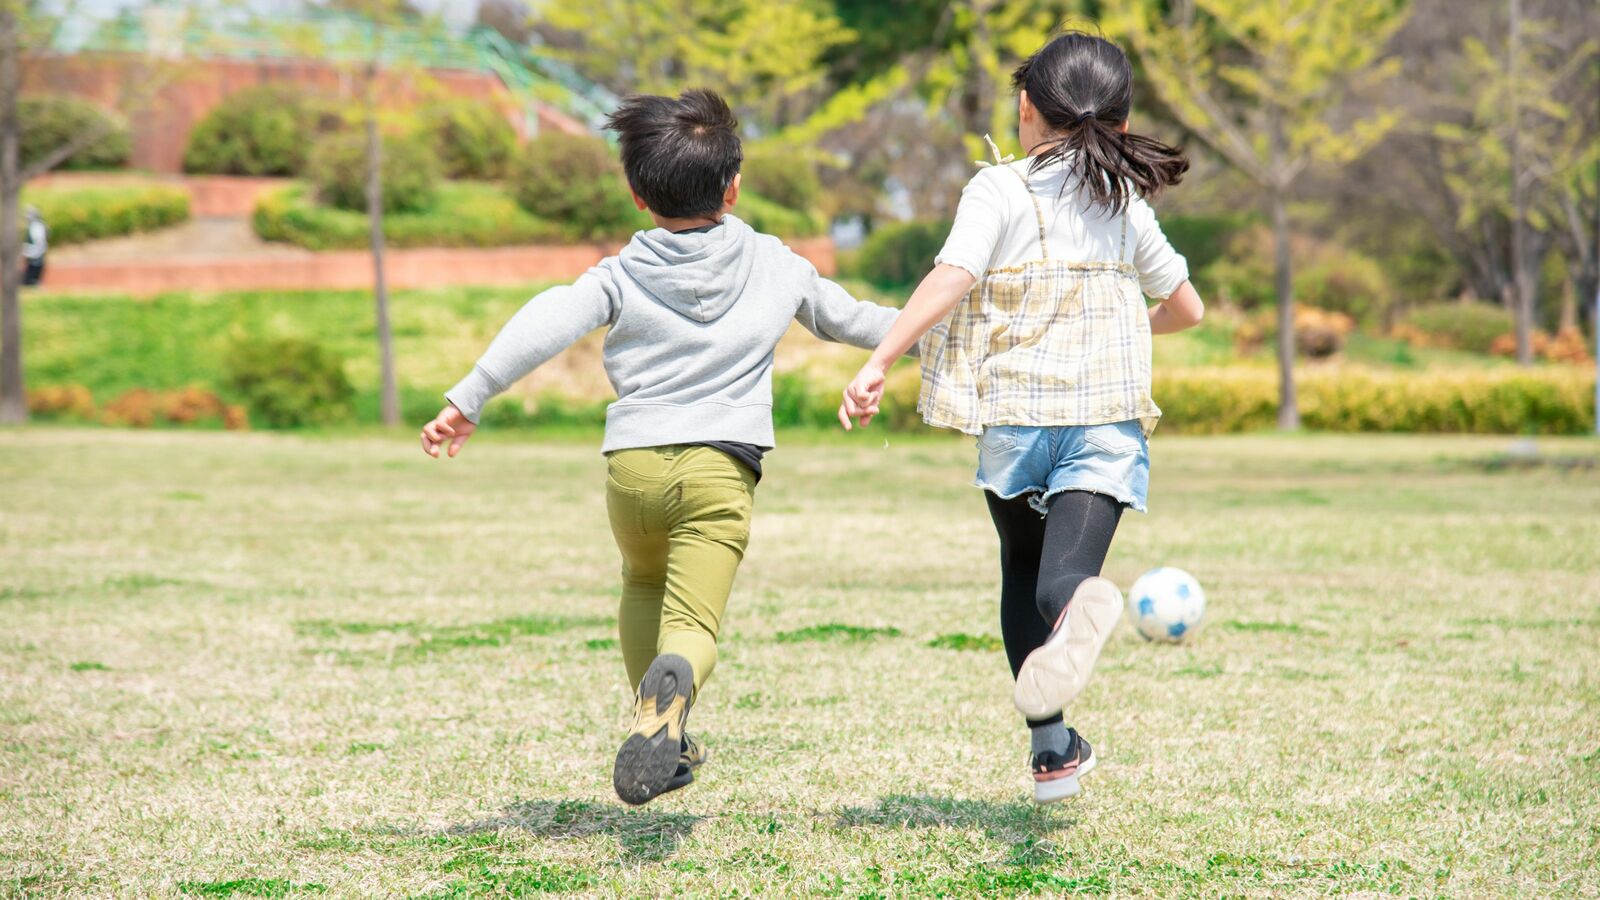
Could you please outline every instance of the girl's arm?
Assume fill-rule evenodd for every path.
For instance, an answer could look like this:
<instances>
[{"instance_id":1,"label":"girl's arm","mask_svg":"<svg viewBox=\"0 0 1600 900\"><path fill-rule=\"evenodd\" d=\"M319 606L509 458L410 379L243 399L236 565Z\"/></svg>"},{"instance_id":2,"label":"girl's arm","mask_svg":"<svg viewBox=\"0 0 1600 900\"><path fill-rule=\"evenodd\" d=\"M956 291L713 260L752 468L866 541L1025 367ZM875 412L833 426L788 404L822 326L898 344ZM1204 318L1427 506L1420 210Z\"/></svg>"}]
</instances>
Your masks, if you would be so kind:
<instances>
[{"instance_id":1,"label":"girl's arm","mask_svg":"<svg viewBox=\"0 0 1600 900\"><path fill-rule=\"evenodd\" d=\"M1167 334L1179 332L1199 324L1204 314L1204 303L1190 281L1186 280L1167 298L1149 309L1150 325L1152 334Z\"/></svg>"},{"instance_id":2,"label":"girl's arm","mask_svg":"<svg viewBox=\"0 0 1600 900\"><path fill-rule=\"evenodd\" d=\"M922 280L887 334L844 392L838 418L846 430L853 429L852 418L858 419L865 427L879 411L887 368L949 314L975 283L975 277L967 269L940 263Z\"/></svg>"}]
</instances>

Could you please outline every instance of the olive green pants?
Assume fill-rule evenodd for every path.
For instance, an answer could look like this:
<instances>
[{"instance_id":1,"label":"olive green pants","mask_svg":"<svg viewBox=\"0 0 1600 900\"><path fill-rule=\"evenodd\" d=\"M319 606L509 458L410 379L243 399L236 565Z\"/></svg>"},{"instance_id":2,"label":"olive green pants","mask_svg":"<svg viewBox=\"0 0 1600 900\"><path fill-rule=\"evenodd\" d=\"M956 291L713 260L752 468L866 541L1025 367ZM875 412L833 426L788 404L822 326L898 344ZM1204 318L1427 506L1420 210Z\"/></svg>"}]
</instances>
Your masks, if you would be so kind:
<instances>
[{"instance_id":1,"label":"olive green pants","mask_svg":"<svg viewBox=\"0 0 1600 900\"><path fill-rule=\"evenodd\" d=\"M727 455L709 447L665 446L617 451L608 456L607 505L611 527L623 560L623 587L619 615L620 643L630 684L636 688L656 655L671 653L685 657L692 665L696 695L713 669L717 658L717 637L733 581L749 539L755 476Z\"/></svg>"}]
</instances>

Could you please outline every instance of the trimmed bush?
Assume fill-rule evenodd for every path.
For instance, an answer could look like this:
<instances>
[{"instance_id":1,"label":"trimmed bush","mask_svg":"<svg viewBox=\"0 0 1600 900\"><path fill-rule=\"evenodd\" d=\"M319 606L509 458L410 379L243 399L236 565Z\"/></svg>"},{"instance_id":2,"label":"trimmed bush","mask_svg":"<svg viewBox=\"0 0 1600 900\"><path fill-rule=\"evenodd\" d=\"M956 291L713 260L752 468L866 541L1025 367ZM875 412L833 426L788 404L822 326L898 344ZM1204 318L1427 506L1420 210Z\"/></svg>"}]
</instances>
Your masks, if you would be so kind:
<instances>
[{"instance_id":1,"label":"trimmed bush","mask_svg":"<svg viewBox=\"0 0 1600 900\"><path fill-rule=\"evenodd\" d=\"M777 150L761 150L753 153L745 159L742 165L742 190L754 192L782 208L810 213L815 208L823 190L814 167L808 158L801 154Z\"/></svg>"},{"instance_id":2,"label":"trimmed bush","mask_svg":"<svg viewBox=\"0 0 1600 900\"><path fill-rule=\"evenodd\" d=\"M1435 303L1417 307L1408 312L1395 330L1397 336L1416 346L1434 346L1488 354L1497 338L1512 333L1514 325L1511 313L1503 308L1485 303Z\"/></svg>"},{"instance_id":3,"label":"trimmed bush","mask_svg":"<svg viewBox=\"0 0 1600 900\"><path fill-rule=\"evenodd\" d=\"M478 182L448 182L440 184L432 206L423 211L386 213L383 223L387 244L396 247L494 247L560 240L561 230L525 211L495 185ZM295 186L262 194L253 214L254 230L264 240L286 242L314 250L365 249L369 242L368 219L365 213L333 208L316 202L307 187Z\"/></svg>"},{"instance_id":4,"label":"trimmed bush","mask_svg":"<svg viewBox=\"0 0 1600 900\"><path fill-rule=\"evenodd\" d=\"M856 253L850 275L883 287L903 287L916 283L932 269L934 260L949 234L952 222L946 221L912 221L881 226L872 233Z\"/></svg>"},{"instance_id":5,"label":"trimmed bush","mask_svg":"<svg viewBox=\"0 0 1600 900\"><path fill-rule=\"evenodd\" d=\"M37 206L50 230L51 245L64 245L165 228L189 218L189 194L180 188L160 185L56 186L29 188L24 191L23 202Z\"/></svg>"},{"instance_id":6,"label":"trimmed bush","mask_svg":"<svg viewBox=\"0 0 1600 900\"><path fill-rule=\"evenodd\" d=\"M788 208L759 195L741 191L740 198L732 212L756 230L780 237L809 237L823 233L826 227L821 218L813 213Z\"/></svg>"},{"instance_id":7,"label":"trimmed bush","mask_svg":"<svg viewBox=\"0 0 1600 900\"><path fill-rule=\"evenodd\" d=\"M20 164L26 168L91 129L108 129L104 136L68 157L57 169L106 169L126 167L131 151L131 139L128 127L119 117L91 103L74 97L48 94L19 98L18 113L22 131L19 149Z\"/></svg>"},{"instance_id":8,"label":"trimmed bush","mask_svg":"<svg viewBox=\"0 0 1600 900\"><path fill-rule=\"evenodd\" d=\"M178 425L205 425L220 426L229 430L248 429L248 417L242 407L226 404L214 393L198 386L191 386L173 391L159 391L142 388L136 388L125 392L106 406L101 418L105 424L146 429L157 424Z\"/></svg>"},{"instance_id":9,"label":"trimmed bush","mask_svg":"<svg viewBox=\"0 0 1600 900\"><path fill-rule=\"evenodd\" d=\"M364 133L329 134L316 143L307 162L307 176L321 202L340 209L365 212L367 208L367 141ZM430 146L415 137L386 136L382 146L381 187L384 212L401 213L426 209L434 200L439 184L439 165Z\"/></svg>"},{"instance_id":10,"label":"trimmed bush","mask_svg":"<svg viewBox=\"0 0 1600 900\"><path fill-rule=\"evenodd\" d=\"M70 420L91 421L95 418L96 409L92 394L87 388L79 384L66 384L27 390L27 405L30 415L47 420Z\"/></svg>"},{"instance_id":11,"label":"trimmed bush","mask_svg":"<svg viewBox=\"0 0 1600 900\"><path fill-rule=\"evenodd\" d=\"M491 180L505 177L517 148L517 133L499 109L485 101L453 101L428 107L422 114L422 132L431 143L445 178Z\"/></svg>"},{"instance_id":12,"label":"trimmed bush","mask_svg":"<svg viewBox=\"0 0 1600 900\"><path fill-rule=\"evenodd\" d=\"M1343 368L1299 373L1298 382L1302 421L1307 429L1342 432L1393 432L1513 434L1584 434L1594 428L1593 373L1575 369L1519 370L1440 370L1410 374ZM1276 421L1277 383L1273 369L1236 368L1157 371L1154 388L1156 401L1164 410L1161 429L1192 433L1227 433L1270 428Z\"/></svg>"},{"instance_id":13,"label":"trimmed bush","mask_svg":"<svg viewBox=\"0 0 1600 900\"><path fill-rule=\"evenodd\" d=\"M319 133L334 130L337 120L320 114L300 91L280 86L265 85L242 89L229 95L197 124L190 135L184 158L184 170L189 173L260 176L282 176L299 174L306 164L307 152Z\"/></svg>"},{"instance_id":14,"label":"trimmed bush","mask_svg":"<svg viewBox=\"0 0 1600 900\"><path fill-rule=\"evenodd\" d=\"M251 413L273 428L289 428L327 424L348 419L351 415L354 390L346 375L341 361L310 340L287 337L274 339L242 339L235 341L227 357L227 385L244 399Z\"/></svg>"},{"instance_id":15,"label":"trimmed bush","mask_svg":"<svg viewBox=\"0 0 1600 900\"><path fill-rule=\"evenodd\" d=\"M648 217L635 208L621 172L620 164L604 141L591 137L549 131L525 145L512 171L511 190L518 203L529 212L555 225L572 240L589 240L626 236L639 229L652 226Z\"/></svg>"}]
</instances>

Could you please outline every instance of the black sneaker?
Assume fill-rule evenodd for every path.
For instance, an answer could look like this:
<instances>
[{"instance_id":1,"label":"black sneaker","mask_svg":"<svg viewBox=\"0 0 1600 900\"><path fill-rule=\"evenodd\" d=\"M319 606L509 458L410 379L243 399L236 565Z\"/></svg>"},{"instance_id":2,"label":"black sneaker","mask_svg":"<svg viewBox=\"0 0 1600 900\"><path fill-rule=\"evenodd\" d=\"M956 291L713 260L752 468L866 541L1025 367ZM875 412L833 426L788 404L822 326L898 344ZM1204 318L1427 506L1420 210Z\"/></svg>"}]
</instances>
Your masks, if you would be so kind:
<instances>
[{"instance_id":1,"label":"black sneaker","mask_svg":"<svg viewBox=\"0 0 1600 900\"><path fill-rule=\"evenodd\" d=\"M694 772L709 758L709 753L701 742L693 735L686 733L683 738L676 771L661 793L665 794L687 786L694 781Z\"/></svg>"},{"instance_id":2,"label":"black sneaker","mask_svg":"<svg viewBox=\"0 0 1600 900\"><path fill-rule=\"evenodd\" d=\"M614 787L620 799L631 805L640 805L667 791L677 775L684 744L684 727L693 690L693 672L689 661L674 653L656 657L640 683L636 699L634 722L629 735L617 753L614 768Z\"/></svg>"},{"instance_id":3,"label":"black sneaker","mask_svg":"<svg viewBox=\"0 0 1600 900\"><path fill-rule=\"evenodd\" d=\"M1061 801L1077 795L1081 790L1079 779L1094 769L1096 761L1089 743L1073 729L1068 729L1069 742L1066 754L1047 751L1033 755L1030 761L1030 767L1035 786L1034 797L1036 803L1047 804Z\"/></svg>"}]
</instances>

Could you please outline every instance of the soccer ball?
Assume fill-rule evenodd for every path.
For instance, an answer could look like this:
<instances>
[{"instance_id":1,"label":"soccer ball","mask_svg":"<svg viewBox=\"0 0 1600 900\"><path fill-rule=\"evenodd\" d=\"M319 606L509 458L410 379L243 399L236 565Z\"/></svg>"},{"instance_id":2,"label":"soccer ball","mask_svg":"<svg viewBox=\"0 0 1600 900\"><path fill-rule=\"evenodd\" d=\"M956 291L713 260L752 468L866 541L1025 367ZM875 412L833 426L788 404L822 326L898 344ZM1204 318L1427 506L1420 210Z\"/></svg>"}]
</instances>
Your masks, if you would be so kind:
<instances>
[{"instance_id":1,"label":"soccer ball","mask_svg":"<svg viewBox=\"0 0 1600 900\"><path fill-rule=\"evenodd\" d=\"M1137 580L1128 596L1128 615L1138 633L1147 640L1170 643L1180 643L1199 628L1205 607L1205 596L1197 580L1184 570L1171 567L1161 567L1147 572Z\"/></svg>"}]
</instances>

